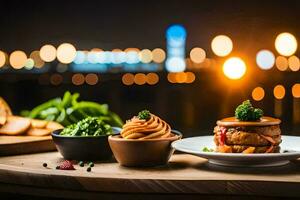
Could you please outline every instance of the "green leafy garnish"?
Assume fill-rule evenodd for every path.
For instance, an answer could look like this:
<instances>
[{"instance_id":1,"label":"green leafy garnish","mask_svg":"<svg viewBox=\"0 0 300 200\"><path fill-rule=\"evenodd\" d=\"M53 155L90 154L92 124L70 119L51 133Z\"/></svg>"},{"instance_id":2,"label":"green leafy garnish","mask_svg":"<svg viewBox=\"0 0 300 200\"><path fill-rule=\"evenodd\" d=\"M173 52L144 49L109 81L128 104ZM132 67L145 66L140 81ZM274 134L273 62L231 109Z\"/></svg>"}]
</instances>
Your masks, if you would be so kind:
<instances>
[{"instance_id":1,"label":"green leafy garnish","mask_svg":"<svg viewBox=\"0 0 300 200\"><path fill-rule=\"evenodd\" d=\"M151 115L150 111L146 110L144 110L138 113L138 118L141 120L147 120L151 117L150 113Z\"/></svg>"},{"instance_id":2,"label":"green leafy garnish","mask_svg":"<svg viewBox=\"0 0 300 200\"><path fill-rule=\"evenodd\" d=\"M58 122L64 126L67 126L71 124L76 123L85 118L89 116L94 117L98 117L108 124L112 126L122 127L123 123L120 117L116 114L110 111L106 104L100 104L96 102L84 101L79 101L78 99L80 95L77 93L71 94L68 90L61 99L60 97L52 99L36 107L30 111L21 111L22 116L37 119L41 119L50 121L54 121Z\"/></svg>"},{"instance_id":3,"label":"green leafy garnish","mask_svg":"<svg viewBox=\"0 0 300 200\"><path fill-rule=\"evenodd\" d=\"M112 130L111 126L99 118L95 117L88 117L82 120L77 123L70 125L63 129L63 130L60 134L60 135L69 136L93 136L108 135L112 134Z\"/></svg>"},{"instance_id":4,"label":"green leafy garnish","mask_svg":"<svg viewBox=\"0 0 300 200\"><path fill-rule=\"evenodd\" d=\"M201 150L204 152L213 152L214 150L207 147L205 147Z\"/></svg>"},{"instance_id":5,"label":"green leafy garnish","mask_svg":"<svg viewBox=\"0 0 300 200\"><path fill-rule=\"evenodd\" d=\"M241 121L256 121L260 119L263 115L263 111L262 110L258 108L254 108L251 103L250 100L246 100L240 105L236 108L235 113L235 117Z\"/></svg>"}]
</instances>

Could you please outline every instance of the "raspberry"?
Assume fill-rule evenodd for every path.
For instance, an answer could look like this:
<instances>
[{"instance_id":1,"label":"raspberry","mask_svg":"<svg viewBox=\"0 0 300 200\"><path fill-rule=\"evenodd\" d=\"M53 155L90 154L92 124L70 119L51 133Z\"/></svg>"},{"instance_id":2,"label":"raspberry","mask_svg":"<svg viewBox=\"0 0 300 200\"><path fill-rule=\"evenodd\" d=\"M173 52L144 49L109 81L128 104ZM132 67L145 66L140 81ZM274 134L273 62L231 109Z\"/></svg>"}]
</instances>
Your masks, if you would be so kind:
<instances>
[{"instance_id":1,"label":"raspberry","mask_svg":"<svg viewBox=\"0 0 300 200\"><path fill-rule=\"evenodd\" d=\"M75 169L71 161L67 160L63 161L61 164L60 162L59 169L62 170L75 170Z\"/></svg>"}]
</instances>

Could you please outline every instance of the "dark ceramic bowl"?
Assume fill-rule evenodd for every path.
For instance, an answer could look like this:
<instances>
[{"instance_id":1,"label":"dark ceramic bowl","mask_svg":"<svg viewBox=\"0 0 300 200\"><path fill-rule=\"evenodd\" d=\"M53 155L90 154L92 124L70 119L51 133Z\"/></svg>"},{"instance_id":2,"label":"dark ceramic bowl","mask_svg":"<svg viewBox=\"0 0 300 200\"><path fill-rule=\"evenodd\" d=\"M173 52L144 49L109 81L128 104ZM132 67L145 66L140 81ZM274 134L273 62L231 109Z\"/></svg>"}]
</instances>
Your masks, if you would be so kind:
<instances>
[{"instance_id":1,"label":"dark ceramic bowl","mask_svg":"<svg viewBox=\"0 0 300 200\"><path fill-rule=\"evenodd\" d=\"M108 136L63 136L58 134L63 130L59 130L52 132L52 137L57 149L65 159L69 160L86 161L93 161L108 160L112 158L112 153L108 143ZM116 134L120 132L120 128L113 127L113 133Z\"/></svg>"},{"instance_id":2,"label":"dark ceramic bowl","mask_svg":"<svg viewBox=\"0 0 300 200\"><path fill-rule=\"evenodd\" d=\"M108 137L109 144L117 161L123 166L134 167L146 167L164 165L168 163L169 159L175 150L171 146L171 142L181 139L182 135L180 132L172 130L173 136L168 138L148 139L143 140L131 139L126 139L122 138L119 134L117 135L113 135Z\"/></svg>"}]
</instances>

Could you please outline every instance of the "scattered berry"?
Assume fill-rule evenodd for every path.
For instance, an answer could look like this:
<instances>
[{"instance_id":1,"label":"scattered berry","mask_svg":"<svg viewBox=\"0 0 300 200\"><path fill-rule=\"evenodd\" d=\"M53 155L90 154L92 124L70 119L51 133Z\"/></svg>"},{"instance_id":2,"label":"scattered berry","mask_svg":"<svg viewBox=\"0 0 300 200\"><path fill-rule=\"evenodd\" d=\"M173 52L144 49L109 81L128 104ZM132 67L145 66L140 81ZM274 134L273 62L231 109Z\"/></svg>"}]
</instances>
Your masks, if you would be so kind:
<instances>
[{"instance_id":1,"label":"scattered berry","mask_svg":"<svg viewBox=\"0 0 300 200\"><path fill-rule=\"evenodd\" d=\"M82 161L80 161L79 164L80 167L84 167L84 162Z\"/></svg>"},{"instance_id":2,"label":"scattered berry","mask_svg":"<svg viewBox=\"0 0 300 200\"><path fill-rule=\"evenodd\" d=\"M56 166L56 169L60 169L60 166Z\"/></svg>"},{"instance_id":3,"label":"scattered berry","mask_svg":"<svg viewBox=\"0 0 300 200\"><path fill-rule=\"evenodd\" d=\"M91 167L88 167L87 170L87 172L91 172Z\"/></svg>"},{"instance_id":4,"label":"scattered berry","mask_svg":"<svg viewBox=\"0 0 300 200\"><path fill-rule=\"evenodd\" d=\"M90 162L89 165L89 167L94 167L94 163L92 162Z\"/></svg>"},{"instance_id":5,"label":"scattered berry","mask_svg":"<svg viewBox=\"0 0 300 200\"><path fill-rule=\"evenodd\" d=\"M47 163L43 163L43 167L47 167Z\"/></svg>"},{"instance_id":6,"label":"scattered berry","mask_svg":"<svg viewBox=\"0 0 300 200\"><path fill-rule=\"evenodd\" d=\"M75 169L71 161L67 160L63 161L59 166L59 169L62 170L75 170Z\"/></svg>"}]
</instances>

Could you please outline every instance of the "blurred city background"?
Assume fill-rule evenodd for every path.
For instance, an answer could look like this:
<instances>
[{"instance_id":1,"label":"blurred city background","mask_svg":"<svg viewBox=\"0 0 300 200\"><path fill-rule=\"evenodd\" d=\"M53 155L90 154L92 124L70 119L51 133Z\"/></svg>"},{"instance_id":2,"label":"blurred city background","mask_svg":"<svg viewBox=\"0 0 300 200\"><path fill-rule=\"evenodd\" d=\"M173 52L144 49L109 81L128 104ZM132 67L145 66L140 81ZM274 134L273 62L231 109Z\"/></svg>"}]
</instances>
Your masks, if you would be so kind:
<instances>
[{"instance_id":1,"label":"blurred city background","mask_svg":"<svg viewBox=\"0 0 300 200\"><path fill-rule=\"evenodd\" d=\"M211 134L217 119L234 115L234 108L244 100L250 99L254 105L263 109L266 115L282 118L283 134L300 134L300 68L299 53L297 41L300 36L299 21L300 2L295 0L253 0L249 1L233 0L210 0L136 1L132 0L122 1L73 1L69 0L59 1L3 1L0 16L0 95L8 101L15 113L19 113L22 109L30 109L51 98L61 96L67 90L80 93L82 99L107 103L113 111L119 114L124 121L143 109L148 109L170 123L173 128L181 130L185 135L196 135Z\"/></svg>"}]
</instances>

